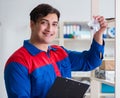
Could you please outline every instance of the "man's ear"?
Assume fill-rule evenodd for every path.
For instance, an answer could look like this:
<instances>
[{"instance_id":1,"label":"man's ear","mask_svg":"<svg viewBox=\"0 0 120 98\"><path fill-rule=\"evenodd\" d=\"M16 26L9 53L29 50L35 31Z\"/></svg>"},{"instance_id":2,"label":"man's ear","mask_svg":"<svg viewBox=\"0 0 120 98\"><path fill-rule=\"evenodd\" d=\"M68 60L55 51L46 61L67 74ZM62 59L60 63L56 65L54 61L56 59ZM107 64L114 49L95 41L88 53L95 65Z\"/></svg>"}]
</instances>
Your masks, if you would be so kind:
<instances>
[{"instance_id":1,"label":"man's ear","mask_svg":"<svg viewBox=\"0 0 120 98\"><path fill-rule=\"evenodd\" d=\"M30 28L32 29L35 24L34 21L30 20Z\"/></svg>"}]
</instances>

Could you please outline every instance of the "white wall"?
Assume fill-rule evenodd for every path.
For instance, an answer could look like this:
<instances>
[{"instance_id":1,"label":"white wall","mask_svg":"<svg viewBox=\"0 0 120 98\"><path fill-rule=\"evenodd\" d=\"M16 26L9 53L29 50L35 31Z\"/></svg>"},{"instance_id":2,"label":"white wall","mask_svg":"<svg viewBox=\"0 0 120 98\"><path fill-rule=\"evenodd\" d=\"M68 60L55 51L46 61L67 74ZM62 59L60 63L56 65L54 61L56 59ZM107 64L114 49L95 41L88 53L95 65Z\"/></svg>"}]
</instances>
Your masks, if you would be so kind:
<instances>
[{"instance_id":1,"label":"white wall","mask_svg":"<svg viewBox=\"0 0 120 98\"><path fill-rule=\"evenodd\" d=\"M100 15L103 15L107 18L114 18L115 16L115 0L99 0L99 11Z\"/></svg>"},{"instance_id":2,"label":"white wall","mask_svg":"<svg viewBox=\"0 0 120 98\"><path fill-rule=\"evenodd\" d=\"M29 14L33 7L34 7L40 3L45 2L43 3L48 3L59 9L61 13L61 17L60 21L83 21L90 20L91 4L91 0L8 0L0 0L0 73L1 71L0 80L0 98L7 98L6 95L6 90L5 92L3 73L4 69L4 65L9 56L19 47L23 44L23 40L26 39L28 39L30 34L29 23ZM110 16L114 16L115 15L107 12L110 12L112 9L112 13L113 11L112 7L107 6L108 9L107 10L105 5L107 5L106 3L109 2L113 7L113 1L115 0L102 0L104 1L108 1L105 3L106 4L102 3L103 8L101 13L106 17Z\"/></svg>"}]
</instances>

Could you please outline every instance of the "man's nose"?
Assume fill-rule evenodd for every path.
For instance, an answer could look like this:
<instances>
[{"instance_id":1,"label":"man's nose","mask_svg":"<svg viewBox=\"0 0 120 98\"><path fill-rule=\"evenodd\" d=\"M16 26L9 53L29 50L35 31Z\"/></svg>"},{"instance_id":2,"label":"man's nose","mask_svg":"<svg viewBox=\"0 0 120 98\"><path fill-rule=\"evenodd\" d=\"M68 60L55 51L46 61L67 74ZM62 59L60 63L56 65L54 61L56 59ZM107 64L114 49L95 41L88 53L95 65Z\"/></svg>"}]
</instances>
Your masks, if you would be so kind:
<instances>
[{"instance_id":1,"label":"man's nose","mask_svg":"<svg viewBox=\"0 0 120 98\"><path fill-rule=\"evenodd\" d=\"M51 24L48 24L47 29L50 33L52 30L53 29Z\"/></svg>"}]
</instances>

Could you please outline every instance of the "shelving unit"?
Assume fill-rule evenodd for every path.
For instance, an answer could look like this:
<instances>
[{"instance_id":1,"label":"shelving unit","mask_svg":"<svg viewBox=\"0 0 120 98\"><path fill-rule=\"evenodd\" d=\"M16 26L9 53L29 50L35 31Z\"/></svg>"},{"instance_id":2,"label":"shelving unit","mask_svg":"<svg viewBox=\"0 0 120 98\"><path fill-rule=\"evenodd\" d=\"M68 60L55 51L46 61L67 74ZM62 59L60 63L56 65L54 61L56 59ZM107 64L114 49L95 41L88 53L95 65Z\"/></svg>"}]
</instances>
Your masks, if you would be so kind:
<instances>
[{"instance_id":1,"label":"shelving unit","mask_svg":"<svg viewBox=\"0 0 120 98\"><path fill-rule=\"evenodd\" d=\"M119 23L120 19L120 8L119 3L120 5L120 0L116 0L116 24L115 22L116 26L116 39L115 43L116 47L115 45L116 50L114 51L116 52L115 59L116 57L115 61L116 65L115 72L116 73L115 76L116 77L115 80L115 98L120 98L120 84L119 86L120 80L119 76L120 74L120 69L119 71L120 67L120 45L119 47L120 43L120 32L119 34L120 30L120 21Z\"/></svg>"},{"instance_id":2,"label":"shelving unit","mask_svg":"<svg viewBox=\"0 0 120 98\"><path fill-rule=\"evenodd\" d=\"M78 51L88 50L90 47L93 37L93 33L91 32L89 30L87 26L84 25L87 25L87 22L63 22L61 26L61 28L59 32L59 37L54 40L56 41L52 42L55 44L64 46L65 48L73 50ZM98 79L94 77L94 71L92 72L72 72L72 77L80 80L81 79L84 77L85 78L89 78L90 80L91 87L89 88L91 88L91 92L90 93L86 93L86 98L99 98L105 96L114 96L113 92L112 94L108 93L101 93L101 83L104 83L109 85L114 84L110 82L110 81ZM66 24L70 25L73 24L71 25L78 24L84 26L85 26L83 30L85 30L86 27L88 32L89 31L90 35L90 37L86 38L78 37L80 38L64 38L64 32L63 34L64 30L63 29L64 25L66 25ZM114 59L114 44L115 39L113 38L105 38L104 40L106 45L105 46L105 58L103 59ZM96 92L97 89L98 94L97 92L96 94L92 92ZM113 47L111 47L112 45ZM94 89L95 87L96 89ZM82 32L82 29L81 30Z\"/></svg>"},{"instance_id":3,"label":"shelving unit","mask_svg":"<svg viewBox=\"0 0 120 98\"><path fill-rule=\"evenodd\" d=\"M111 86L112 85L113 87L115 83L107 80L99 79L95 78L94 74L94 70L91 75L92 79L91 77L91 93L90 91L91 95L90 93L90 98L99 98L105 96L103 97L107 96L115 98L113 97L115 97L113 93L112 94L108 93L103 94L102 92L101 94L101 84L103 83L107 84ZM114 49L115 43L115 39L113 38L108 38L104 39L105 41L105 58L103 59L115 59L115 57L113 56L115 56L114 52L115 48ZM92 12L91 10L91 16L95 15L99 15L99 0L91 0L92 8L91 7ZM115 20L113 21L112 19L112 21L108 19L107 23L108 21L108 27L113 27L114 26L115 28Z\"/></svg>"},{"instance_id":4,"label":"shelving unit","mask_svg":"<svg viewBox=\"0 0 120 98\"><path fill-rule=\"evenodd\" d=\"M95 76L93 74L95 73L93 70L91 77L91 87L90 98L102 98L100 97L105 98L107 98L105 97L110 98L108 97L112 98L110 97L115 98L115 94L113 93L101 93L101 89L103 89L101 87L102 83L106 84L110 86L115 86L115 85L114 81L112 81L101 79L95 78ZM106 38L104 39L105 43L105 51L104 60L115 60L115 53L114 55L115 49L115 39L113 38ZM110 24L109 26L111 26Z\"/></svg>"},{"instance_id":5,"label":"shelving unit","mask_svg":"<svg viewBox=\"0 0 120 98\"><path fill-rule=\"evenodd\" d=\"M87 25L88 21L64 21L60 23L59 32L58 31L59 35L58 36L53 43L59 45L63 46L68 49L79 51L88 50L91 44L93 38L93 34L90 30ZM87 78L91 79L90 80L90 85L91 85L90 89L91 87L90 93L86 93L86 97L84 98L99 98L107 96L111 96L114 97L114 96L113 92L112 94L108 93L101 93L101 84L103 83L114 86L114 82L108 81L109 80L98 79L94 77L94 71L90 72L72 72L72 77L77 79L81 79L82 77ZM114 59L115 54L114 53L115 39L113 38L106 38L104 39L105 43L105 52L104 59ZM99 3L98 0L91 0L92 8L90 9L92 9L91 13L91 17L95 15L99 15L98 12L99 12L98 9L99 9L98 7ZM87 31L88 31L87 34L89 31L89 36L86 37L85 35L80 35L76 37L74 34L75 33L75 28L77 28L76 30L81 30L82 32ZM115 19L114 21L109 19L108 20L108 27L112 27L115 26ZM71 34L68 32L73 31L73 33L71 33L74 37L72 38L64 38L64 36L66 30L67 34ZM80 31L77 32L81 33ZM65 29L67 28L68 30ZM69 36L71 37L71 35ZM68 27L65 27L66 26ZM74 27L75 26L77 27Z\"/></svg>"}]
</instances>

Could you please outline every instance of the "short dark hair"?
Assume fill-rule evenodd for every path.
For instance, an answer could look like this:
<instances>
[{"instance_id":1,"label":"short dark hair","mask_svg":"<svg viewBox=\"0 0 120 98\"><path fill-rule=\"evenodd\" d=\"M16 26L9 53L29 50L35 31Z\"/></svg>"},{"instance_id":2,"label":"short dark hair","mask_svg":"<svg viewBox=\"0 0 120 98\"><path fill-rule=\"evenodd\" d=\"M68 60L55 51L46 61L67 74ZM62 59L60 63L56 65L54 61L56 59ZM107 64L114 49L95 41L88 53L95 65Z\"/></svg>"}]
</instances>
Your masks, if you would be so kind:
<instances>
[{"instance_id":1,"label":"short dark hair","mask_svg":"<svg viewBox=\"0 0 120 98\"><path fill-rule=\"evenodd\" d=\"M60 17L60 12L55 8L48 4L40 4L34 8L30 13L30 20L34 21L36 24L36 21L40 18L44 17L51 13L55 13L57 16L58 18L58 22Z\"/></svg>"}]
</instances>

